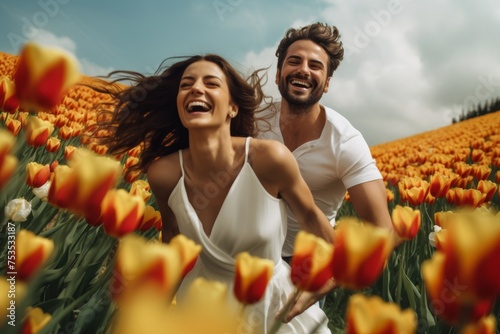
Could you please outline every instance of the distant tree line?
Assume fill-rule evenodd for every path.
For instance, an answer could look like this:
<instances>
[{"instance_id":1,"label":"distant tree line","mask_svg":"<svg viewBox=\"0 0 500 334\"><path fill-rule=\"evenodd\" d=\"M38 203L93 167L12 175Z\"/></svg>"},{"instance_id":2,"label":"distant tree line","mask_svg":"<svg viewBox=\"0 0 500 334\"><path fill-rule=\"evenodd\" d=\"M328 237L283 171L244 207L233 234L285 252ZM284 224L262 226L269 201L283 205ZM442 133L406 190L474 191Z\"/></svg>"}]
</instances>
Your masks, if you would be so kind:
<instances>
[{"instance_id":1,"label":"distant tree line","mask_svg":"<svg viewBox=\"0 0 500 334\"><path fill-rule=\"evenodd\" d=\"M480 116L495 112L500 110L500 97L495 98L483 103L479 103L475 106L471 106L467 111L463 110L461 115L457 119L455 118L452 119L452 123L455 123L469 119Z\"/></svg>"}]
</instances>

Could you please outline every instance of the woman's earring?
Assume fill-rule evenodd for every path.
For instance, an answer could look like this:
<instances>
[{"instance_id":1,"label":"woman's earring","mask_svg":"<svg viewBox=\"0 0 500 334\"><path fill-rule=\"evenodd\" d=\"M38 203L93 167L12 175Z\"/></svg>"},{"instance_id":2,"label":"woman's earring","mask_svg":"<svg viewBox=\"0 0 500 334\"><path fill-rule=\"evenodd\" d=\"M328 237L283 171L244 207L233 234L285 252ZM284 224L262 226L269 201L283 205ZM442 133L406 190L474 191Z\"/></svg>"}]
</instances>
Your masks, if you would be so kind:
<instances>
[{"instance_id":1,"label":"woman's earring","mask_svg":"<svg viewBox=\"0 0 500 334\"><path fill-rule=\"evenodd\" d=\"M232 111L229 116L232 118L234 118L236 116L236 112Z\"/></svg>"}]
</instances>

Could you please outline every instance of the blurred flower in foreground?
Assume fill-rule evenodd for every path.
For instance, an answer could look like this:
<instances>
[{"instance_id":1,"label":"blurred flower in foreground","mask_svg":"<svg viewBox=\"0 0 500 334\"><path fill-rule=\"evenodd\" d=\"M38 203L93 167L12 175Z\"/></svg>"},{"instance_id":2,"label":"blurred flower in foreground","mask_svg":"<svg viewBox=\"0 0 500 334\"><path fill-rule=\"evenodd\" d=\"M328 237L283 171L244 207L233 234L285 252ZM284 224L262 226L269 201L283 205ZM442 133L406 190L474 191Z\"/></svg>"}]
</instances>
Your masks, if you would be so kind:
<instances>
[{"instance_id":1,"label":"blurred flower in foreground","mask_svg":"<svg viewBox=\"0 0 500 334\"><path fill-rule=\"evenodd\" d=\"M44 264L52 254L54 249L54 242L50 239L35 235L33 232L22 229L16 234L16 257L15 261L17 274L17 279L25 281L31 278Z\"/></svg>"},{"instance_id":2,"label":"blurred flower in foreground","mask_svg":"<svg viewBox=\"0 0 500 334\"><path fill-rule=\"evenodd\" d=\"M315 291L320 289L327 281L333 277L333 268L332 264L333 252L333 245L314 235L301 230L297 236L295 243L291 266L291 271L290 275L293 284L299 289L307 291Z\"/></svg>"},{"instance_id":3,"label":"blurred flower in foreground","mask_svg":"<svg viewBox=\"0 0 500 334\"><path fill-rule=\"evenodd\" d=\"M28 307L26 317L23 319L22 334L33 334L37 333L48 324L52 317L49 313L44 313L42 309L38 307L34 308Z\"/></svg>"},{"instance_id":4,"label":"blurred flower in foreground","mask_svg":"<svg viewBox=\"0 0 500 334\"><path fill-rule=\"evenodd\" d=\"M117 313L113 322L111 333L116 334L135 334L139 333L158 334L170 333L183 334L201 333L206 334L235 333L241 332L237 310L228 306L228 287L222 283L201 278L197 278L191 284L183 302L173 306L167 303L165 299L152 289L148 288L136 295L120 308L120 312ZM265 334L263 333L244 332L250 334Z\"/></svg>"},{"instance_id":5,"label":"blurred flower in foreground","mask_svg":"<svg viewBox=\"0 0 500 334\"><path fill-rule=\"evenodd\" d=\"M5 185L10 178L14 172L16 168L18 163L18 159L14 156L10 154L15 144L15 138L12 134L5 130L0 128L0 189Z\"/></svg>"},{"instance_id":6,"label":"blurred flower in foreground","mask_svg":"<svg viewBox=\"0 0 500 334\"><path fill-rule=\"evenodd\" d=\"M272 260L255 257L246 252L241 252L236 257L234 287L234 293L238 301L244 304L253 304L261 300L266 290L268 284L273 274L274 264Z\"/></svg>"},{"instance_id":7,"label":"blurred flower in foreground","mask_svg":"<svg viewBox=\"0 0 500 334\"><path fill-rule=\"evenodd\" d=\"M421 217L420 210L414 210L413 208L406 206L396 205L391 214L392 218L392 222L394 229L399 236L400 237L405 240L410 240L415 238L420 228L421 222Z\"/></svg>"},{"instance_id":8,"label":"blurred flower in foreground","mask_svg":"<svg viewBox=\"0 0 500 334\"><path fill-rule=\"evenodd\" d=\"M19 222L26 221L28 216L31 212L31 203L23 198L19 198L10 201L4 208L4 212L7 219L15 222Z\"/></svg>"},{"instance_id":9,"label":"blurred flower in foreground","mask_svg":"<svg viewBox=\"0 0 500 334\"><path fill-rule=\"evenodd\" d=\"M34 108L49 109L61 102L64 96L70 88L80 80L81 76L79 72L77 63L73 57L60 49L43 47L33 43L27 43L23 47L19 56L18 64L14 74L14 80L16 87L16 94L22 106L28 108Z\"/></svg>"},{"instance_id":10,"label":"blurred flower in foreground","mask_svg":"<svg viewBox=\"0 0 500 334\"><path fill-rule=\"evenodd\" d=\"M107 234L116 237L120 237L134 231L139 225L144 214L145 204L142 198L138 196L132 195L122 188L109 190L102 201L101 208L101 220L104 226L104 229Z\"/></svg>"},{"instance_id":11,"label":"blurred flower in foreground","mask_svg":"<svg viewBox=\"0 0 500 334\"><path fill-rule=\"evenodd\" d=\"M500 253L500 216L496 215L485 209L474 209L455 213L448 222L446 239L441 251L435 253L430 260L425 261L422 265L421 270L434 312L444 320L453 325L476 321L489 313L493 304L495 297L500 294L500 269L497 264Z\"/></svg>"},{"instance_id":12,"label":"blurred flower in foreground","mask_svg":"<svg viewBox=\"0 0 500 334\"><path fill-rule=\"evenodd\" d=\"M402 311L397 304L385 302L378 296L373 296L369 297L359 293L351 296L348 302L346 314L346 334L397 334L404 333L408 334L415 333L417 325L417 319L414 311L410 309Z\"/></svg>"},{"instance_id":13,"label":"blurred flower in foreground","mask_svg":"<svg viewBox=\"0 0 500 334\"><path fill-rule=\"evenodd\" d=\"M336 234L334 246L333 265L333 275L337 284L343 286L353 289L359 289L371 286L380 275L394 246L394 239L391 231L369 224L361 222L353 218L346 217L339 220L336 225Z\"/></svg>"},{"instance_id":14,"label":"blurred flower in foreground","mask_svg":"<svg viewBox=\"0 0 500 334\"><path fill-rule=\"evenodd\" d=\"M182 269L181 274L182 277L185 277L194 266L200 253L202 249L202 246L197 244L192 240L181 234L178 234L170 240L169 245L172 247L176 248L180 256Z\"/></svg>"},{"instance_id":15,"label":"blurred flower in foreground","mask_svg":"<svg viewBox=\"0 0 500 334\"><path fill-rule=\"evenodd\" d=\"M496 321L494 315L489 315L491 316L484 317L477 321L478 322L468 324L462 328L459 332L459 334L495 334L496 330Z\"/></svg>"},{"instance_id":16,"label":"blurred flower in foreground","mask_svg":"<svg viewBox=\"0 0 500 334\"><path fill-rule=\"evenodd\" d=\"M19 107L19 102L15 94L15 87L14 82L10 80L7 76L2 76L0 79L0 111L4 111L10 113L14 113Z\"/></svg>"},{"instance_id":17,"label":"blurred flower in foreground","mask_svg":"<svg viewBox=\"0 0 500 334\"><path fill-rule=\"evenodd\" d=\"M155 293L160 296L165 300L173 294L181 278L181 258L177 249L167 244L153 242L149 242L143 238L133 234L129 234L120 240L116 255L115 268L115 272L113 276L112 293L115 299L121 305L131 297L145 289L154 289Z\"/></svg>"}]
</instances>

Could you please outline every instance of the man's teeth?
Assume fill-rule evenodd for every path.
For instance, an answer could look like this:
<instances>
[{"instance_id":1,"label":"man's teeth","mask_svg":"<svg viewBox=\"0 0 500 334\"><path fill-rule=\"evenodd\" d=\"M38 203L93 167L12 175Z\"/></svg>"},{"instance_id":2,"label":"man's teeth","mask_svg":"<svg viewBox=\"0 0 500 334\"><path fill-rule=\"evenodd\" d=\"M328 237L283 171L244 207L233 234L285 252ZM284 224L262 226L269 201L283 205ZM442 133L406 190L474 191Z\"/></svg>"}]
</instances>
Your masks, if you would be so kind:
<instances>
[{"instance_id":1,"label":"man's teeth","mask_svg":"<svg viewBox=\"0 0 500 334\"><path fill-rule=\"evenodd\" d=\"M296 80L291 80L291 84L296 85L302 86L308 88L312 87L310 86L312 85L305 81L298 80L294 79Z\"/></svg>"}]
</instances>

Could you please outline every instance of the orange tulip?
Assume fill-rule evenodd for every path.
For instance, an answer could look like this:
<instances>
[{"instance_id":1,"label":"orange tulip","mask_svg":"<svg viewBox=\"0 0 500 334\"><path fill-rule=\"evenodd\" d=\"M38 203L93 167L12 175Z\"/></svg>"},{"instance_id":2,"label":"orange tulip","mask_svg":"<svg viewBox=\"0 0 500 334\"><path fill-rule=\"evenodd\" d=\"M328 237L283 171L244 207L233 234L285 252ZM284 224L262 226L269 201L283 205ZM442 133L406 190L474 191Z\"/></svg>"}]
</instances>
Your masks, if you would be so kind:
<instances>
[{"instance_id":1,"label":"orange tulip","mask_svg":"<svg viewBox=\"0 0 500 334\"><path fill-rule=\"evenodd\" d=\"M21 129L21 123L19 120L13 119L9 117L9 118L6 119L5 124L6 129L15 136L17 136L19 133Z\"/></svg>"},{"instance_id":2,"label":"orange tulip","mask_svg":"<svg viewBox=\"0 0 500 334\"><path fill-rule=\"evenodd\" d=\"M478 207L484 203L487 195L478 190L474 189L466 189L464 193L465 193L465 202L464 204L474 207Z\"/></svg>"},{"instance_id":3,"label":"orange tulip","mask_svg":"<svg viewBox=\"0 0 500 334\"><path fill-rule=\"evenodd\" d=\"M143 232L148 230L153 227L159 225L157 224L161 224L161 220L162 220L160 212L156 210L152 207L152 206L149 205L145 206L144 214L142 220L142 221L139 225L138 229Z\"/></svg>"},{"instance_id":4,"label":"orange tulip","mask_svg":"<svg viewBox=\"0 0 500 334\"><path fill-rule=\"evenodd\" d=\"M268 284L273 274L274 264L272 260L255 257L246 252L241 252L236 257L234 287L234 294L239 301L244 304L253 304L261 300L266 290Z\"/></svg>"},{"instance_id":5,"label":"orange tulip","mask_svg":"<svg viewBox=\"0 0 500 334\"><path fill-rule=\"evenodd\" d=\"M15 86L13 82L6 76L2 76L0 79L0 110L2 110L9 113L13 113L18 110L19 106L19 102L15 94Z\"/></svg>"},{"instance_id":6,"label":"orange tulip","mask_svg":"<svg viewBox=\"0 0 500 334\"><path fill-rule=\"evenodd\" d=\"M38 147L44 145L54 130L54 126L50 122L42 120L35 116L30 116L27 121L26 130L26 136L27 144L34 147Z\"/></svg>"},{"instance_id":7,"label":"orange tulip","mask_svg":"<svg viewBox=\"0 0 500 334\"><path fill-rule=\"evenodd\" d=\"M301 230L297 235L294 247L294 252L291 264L291 279L293 284L299 289L307 291L315 291L321 288L327 281L333 277L333 268L332 264L333 252L333 245L314 235Z\"/></svg>"},{"instance_id":8,"label":"orange tulip","mask_svg":"<svg viewBox=\"0 0 500 334\"><path fill-rule=\"evenodd\" d=\"M435 197L440 198L445 197L446 193L447 193L451 186L451 179L441 174L433 174L435 175L431 176L430 183L430 194Z\"/></svg>"},{"instance_id":9,"label":"orange tulip","mask_svg":"<svg viewBox=\"0 0 500 334\"><path fill-rule=\"evenodd\" d=\"M35 334L37 333L48 324L52 317L49 313L44 313L42 309L38 307L34 308L28 307L26 316L23 320L22 331L20 331L24 334Z\"/></svg>"},{"instance_id":10,"label":"orange tulip","mask_svg":"<svg viewBox=\"0 0 500 334\"><path fill-rule=\"evenodd\" d=\"M178 234L170 240L169 245L177 249L180 255L182 272L182 277L185 277L194 266L200 253L202 249L201 245L196 244L190 239L181 234Z\"/></svg>"},{"instance_id":11,"label":"orange tulip","mask_svg":"<svg viewBox=\"0 0 500 334\"><path fill-rule=\"evenodd\" d=\"M72 128L66 125L63 125L59 130L58 136L62 139L64 140L68 140L72 138L74 136L74 132Z\"/></svg>"},{"instance_id":12,"label":"orange tulip","mask_svg":"<svg viewBox=\"0 0 500 334\"><path fill-rule=\"evenodd\" d=\"M17 273L17 279L24 281L29 279L41 268L51 255L54 249L54 242L49 239L35 235L33 232L22 229L16 234L16 249L15 266L15 270ZM7 268L13 271L8 261Z\"/></svg>"},{"instance_id":13,"label":"orange tulip","mask_svg":"<svg viewBox=\"0 0 500 334\"><path fill-rule=\"evenodd\" d=\"M56 137L49 137L46 144L46 150L49 152L53 153L59 150L61 143L60 139Z\"/></svg>"},{"instance_id":14,"label":"orange tulip","mask_svg":"<svg viewBox=\"0 0 500 334\"><path fill-rule=\"evenodd\" d=\"M65 147L65 149L64 156L67 161L71 160L71 157L72 159L74 153L76 152L77 148L77 147L70 145L69 145Z\"/></svg>"},{"instance_id":15,"label":"orange tulip","mask_svg":"<svg viewBox=\"0 0 500 334\"><path fill-rule=\"evenodd\" d=\"M488 179L489 175L490 175L492 170L488 166L482 165L476 165L478 166L473 166L473 171L472 171L476 180L484 180Z\"/></svg>"},{"instance_id":16,"label":"orange tulip","mask_svg":"<svg viewBox=\"0 0 500 334\"><path fill-rule=\"evenodd\" d=\"M377 227L373 225L360 222L352 218L342 218L337 222L333 261L333 275L337 284L345 286L349 288L358 289L364 288L372 285L381 273L392 250L394 245L394 239L392 233L387 229Z\"/></svg>"},{"instance_id":17,"label":"orange tulip","mask_svg":"<svg viewBox=\"0 0 500 334\"><path fill-rule=\"evenodd\" d=\"M493 197L498 187L499 186L495 183L491 181L487 180L481 180L478 182L477 189L479 191L486 195L484 202L490 202Z\"/></svg>"},{"instance_id":18,"label":"orange tulip","mask_svg":"<svg viewBox=\"0 0 500 334\"><path fill-rule=\"evenodd\" d=\"M106 233L115 237L120 237L132 232L136 229L140 222L144 213L145 207L144 201L139 196L130 195L125 189L112 189L107 193L102 201L101 209L102 215L101 219Z\"/></svg>"},{"instance_id":19,"label":"orange tulip","mask_svg":"<svg viewBox=\"0 0 500 334\"><path fill-rule=\"evenodd\" d=\"M346 334L394 334L405 333L410 334L416 332L417 322L415 312L409 309L403 311L397 304L386 302L377 296L373 296L369 297L359 293L352 295L349 299L346 314Z\"/></svg>"},{"instance_id":20,"label":"orange tulip","mask_svg":"<svg viewBox=\"0 0 500 334\"><path fill-rule=\"evenodd\" d=\"M459 334L495 334L496 330L496 318L492 315L482 318L476 322L468 324L461 329L460 328Z\"/></svg>"},{"instance_id":21,"label":"orange tulip","mask_svg":"<svg viewBox=\"0 0 500 334\"><path fill-rule=\"evenodd\" d=\"M49 165L43 165L36 162L30 162L26 164L27 181L26 179L27 185L33 188L38 188L45 184L49 179L51 174Z\"/></svg>"},{"instance_id":22,"label":"orange tulip","mask_svg":"<svg viewBox=\"0 0 500 334\"><path fill-rule=\"evenodd\" d=\"M405 240L410 240L414 238L417 234L420 228L421 222L421 217L420 210L415 210L410 207L397 205L396 206L391 213L392 217L392 222L394 229L401 238Z\"/></svg>"},{"instance_id":23,"label":"orange tulip","mask_svg":"<svg viewBox=\"0 0 500 334\"><path fill-rule=\"evenodd\" d=\"M165 297L173 296L181 278L181 260L177 249L166 244L156 242L152 243L143 238L133 234L130 234L120 239L116 255L115 270L113 277L112 289L111 293L118 302L123 301L129 296L145 289L153 289L160 295Z\"/></svg>"},{"instance_id":24,"label":"orange tulip","mask_svg":"<svg viewBox=\"0 0 500 334\"><path fill-rule=\"evenodd\" d=\"M47 48L31 43L26 43L22 49L19 58L17 67L14 76L14 81L16 85L16 94L24 107L33 108L49 109L60 103L70 87L77 83L81 78L76 61L68 54L60 50L52 48Z\"/></svg>"}]
</instances>

